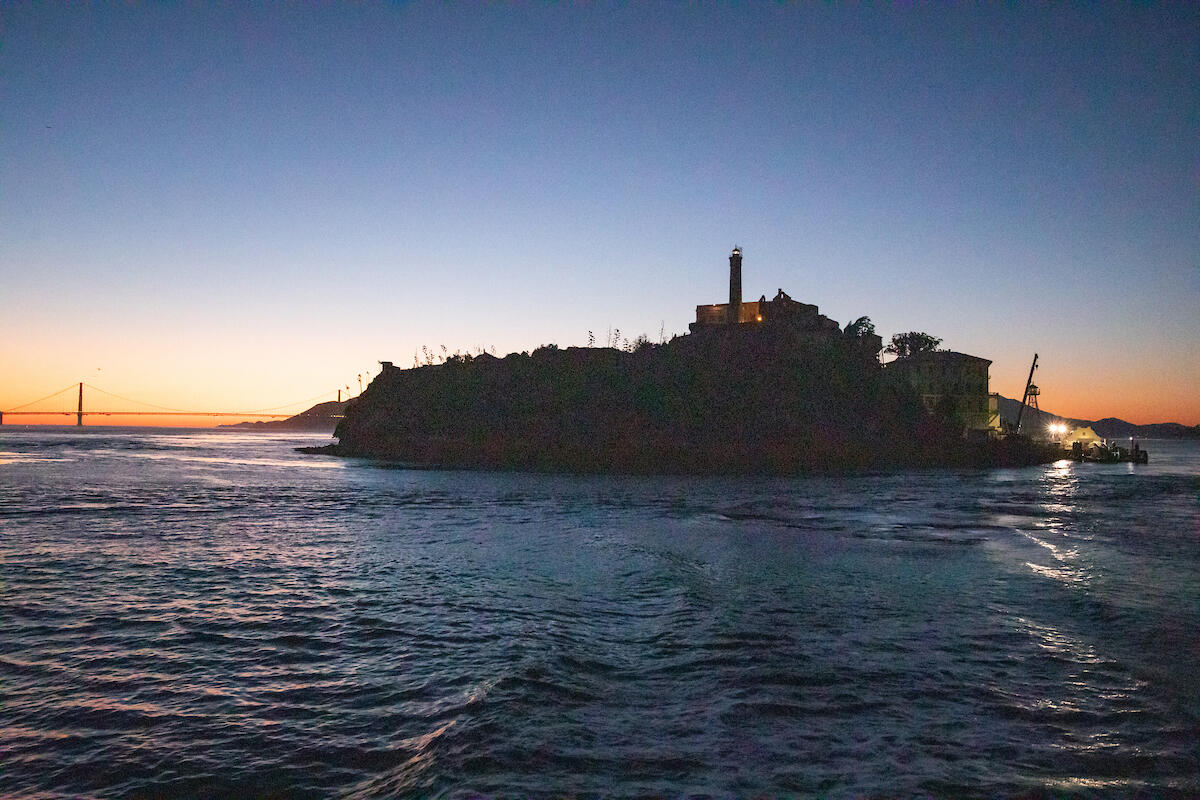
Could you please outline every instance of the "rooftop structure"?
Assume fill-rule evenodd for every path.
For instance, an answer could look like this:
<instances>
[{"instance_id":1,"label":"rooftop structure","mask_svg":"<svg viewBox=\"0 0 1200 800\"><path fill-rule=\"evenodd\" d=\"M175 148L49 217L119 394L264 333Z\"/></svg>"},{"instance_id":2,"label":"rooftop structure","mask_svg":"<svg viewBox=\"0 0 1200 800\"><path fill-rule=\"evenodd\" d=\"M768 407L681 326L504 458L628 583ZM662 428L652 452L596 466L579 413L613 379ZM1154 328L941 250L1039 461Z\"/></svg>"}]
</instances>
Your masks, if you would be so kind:
<instances>
[{"instance_id":1,"label":"rooftop structure","mask_svg":"<svg viewBox=\"0 0 1200 800\"><path fill-rule=\"evenodd\" d=\"M758 301L742 302L742 250L736 246L729 255L730 273L729 302L696 306L696 319L688 326L691 332L696 333L733 326L785 326L791 329L831 338L843 335L838 322L819 313L818 306L795 301L780 288L770 301L763 294ZM882 348L882 341L875 333L861 337L863 347L876 354Z\"/></svg>"}]
</instances>

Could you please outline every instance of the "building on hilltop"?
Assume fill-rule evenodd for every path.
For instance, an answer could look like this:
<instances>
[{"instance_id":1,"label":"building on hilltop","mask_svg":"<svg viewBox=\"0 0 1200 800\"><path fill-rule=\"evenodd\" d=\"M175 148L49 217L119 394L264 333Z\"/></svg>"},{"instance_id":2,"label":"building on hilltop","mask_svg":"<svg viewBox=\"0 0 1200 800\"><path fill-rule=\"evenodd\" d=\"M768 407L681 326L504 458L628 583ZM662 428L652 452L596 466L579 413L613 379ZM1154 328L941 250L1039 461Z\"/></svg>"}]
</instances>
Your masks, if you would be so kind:
<instances>
[{"instance_id":1,"label":"building on hilltop","mask_svg":"<svg viewBox=\"0 0 1200 800\"><path fill-rule=\"evenodd\" d=\"M907 384L917 394L927 411L962 424L963 434L971 437L998 434L1001 428L997 395L988 391L990 360L953 351L927 351L898 359L884 366L888 379ZM818 306L795 301L780 289L771 301L762 296L758 301L742 302L742 251L735 246L729 258L730 268L729 303L696 305L696 320L688 327L693 334L722 330L782 330L800 334L799 342L843 341L857 352L874 357L882 348L882 339L874 333L855 333L853 323L843 332L837 322L819 313Z\"/></svg>"},{"instance_id":2,"label":"building on hilltop","mask_svg":"<svg viewBox=\"0 0 1200 800\"><path fill-rule=\"evenodd\" d=\"M886 374L897 380L906 382L914 389L927 411L945 416L961 423L965 434L970 435L1000 431L998 396L988 390L990 360L975 356L951 351L926 351L900 358L885 365Z\"/></svg>"},{"instance_id":3,"label":"building on hilltop","mask_svg":"<svg viewBox=\"0 0 1200 800\"><path fill-rule=\"evenodd\" d=\"M781 289L770 301L763 294L758 301L742 302L742 251L736 246L729 257L730 271L729 303L696 305L696 320L688 326L692 333L737 326L787 327L792 330L805 332L825 338L838 338L844 335L837 322L819 313L818 306L795 301ZM873 332L859 337L861 348L875 354L882 348L882 339Z\"/></svg>"}]
</instances>

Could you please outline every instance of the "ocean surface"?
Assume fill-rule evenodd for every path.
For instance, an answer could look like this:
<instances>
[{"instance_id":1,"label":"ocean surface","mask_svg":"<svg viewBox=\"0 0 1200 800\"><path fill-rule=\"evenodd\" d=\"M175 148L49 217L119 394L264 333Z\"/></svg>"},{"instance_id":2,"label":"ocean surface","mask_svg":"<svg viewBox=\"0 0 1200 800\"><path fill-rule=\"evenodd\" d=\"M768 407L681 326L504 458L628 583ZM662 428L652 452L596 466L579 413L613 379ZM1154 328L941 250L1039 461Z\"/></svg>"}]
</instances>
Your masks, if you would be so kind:
<instances>
[{"instance_id":1,"label":"ocean surface","mask_svg":"<svg viewBox=\"0 0 1200 800\"><path fill-rule=\"evenodd\" d=\"M1149 466L1059 464L1034 468L795 478L591 477L413 470L293 452L328 437L217 431L0 427L0 794L31 797L345 797L937 796L1195 796L1200 794L1200 442L1149 441Z\"/></svg>"}]
</instances>

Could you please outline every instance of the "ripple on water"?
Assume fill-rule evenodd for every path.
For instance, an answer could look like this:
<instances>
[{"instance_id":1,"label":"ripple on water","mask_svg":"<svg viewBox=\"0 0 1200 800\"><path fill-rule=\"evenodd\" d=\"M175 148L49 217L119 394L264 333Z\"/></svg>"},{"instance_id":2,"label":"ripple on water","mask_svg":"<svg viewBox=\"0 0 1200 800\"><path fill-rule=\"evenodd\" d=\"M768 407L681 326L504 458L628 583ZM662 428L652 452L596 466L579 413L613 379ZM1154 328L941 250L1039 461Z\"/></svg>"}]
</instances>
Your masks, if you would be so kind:
<instances>
[{"instance_id":1,"label":"ripple on water","mask_svg":"<svg viewBox=\"0 0 1200 800\"><path fill-rule=\"evenodd\" d=\"M6 790L21 794L168 796L625 796L1143 794L1200 794L1195 736L1200 689L1192 678L1200 614L1193 476L1170 467L1133 474L1080 468L760 480L578 477L408 471L294 457L289 448L305 440L74 434L45 446L5 433L0 456L0 663Z\"/></svg>"}]
</instances>

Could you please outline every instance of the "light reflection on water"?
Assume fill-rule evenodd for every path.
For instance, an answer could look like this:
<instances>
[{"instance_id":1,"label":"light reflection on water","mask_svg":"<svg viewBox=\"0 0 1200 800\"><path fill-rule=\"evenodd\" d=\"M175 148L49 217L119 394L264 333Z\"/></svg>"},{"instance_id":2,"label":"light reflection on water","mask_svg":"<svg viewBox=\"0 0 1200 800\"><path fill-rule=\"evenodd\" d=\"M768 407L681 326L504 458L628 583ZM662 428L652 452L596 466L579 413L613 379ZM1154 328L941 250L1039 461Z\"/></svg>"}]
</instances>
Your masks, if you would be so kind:
<instances>
[{"instance_id":1,"label":"light reflection on water","mask_svg":"<svg viewBox=\"0 0 1200 800\"><path fill-rule=\"evenodd\" d=\"M1194 744L1200 689L1192 679L1200 624L1195 445L1152 447L1148 466L1056 464L1032 469L776 479L624 478L412 471L296 454L290 448L320 440L241 433L66 431L27 434L0 430L0 694L4 709L5 789L20 793L221 796L426 796L440 792L543 796L676 795L1011 795L1031 792L1197 794L1200 768Z\"/></svg>"},{"instance_id":2,"label":"light reflection on water","mask_svg":"<svg viewBox=\"0 0 1200 800\"><path fill-rule=\"evenodd\" d=\"M289 460L255 459L171 455L158 453L141 453L132 455L136 458L237 466L302 468L315 469L345 469L345 464L337 461L329 460L319 460L314 458L304 459L294 458Z\"/></svg>"}]
</instances>

